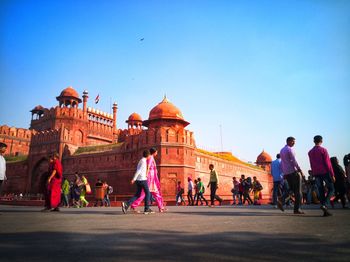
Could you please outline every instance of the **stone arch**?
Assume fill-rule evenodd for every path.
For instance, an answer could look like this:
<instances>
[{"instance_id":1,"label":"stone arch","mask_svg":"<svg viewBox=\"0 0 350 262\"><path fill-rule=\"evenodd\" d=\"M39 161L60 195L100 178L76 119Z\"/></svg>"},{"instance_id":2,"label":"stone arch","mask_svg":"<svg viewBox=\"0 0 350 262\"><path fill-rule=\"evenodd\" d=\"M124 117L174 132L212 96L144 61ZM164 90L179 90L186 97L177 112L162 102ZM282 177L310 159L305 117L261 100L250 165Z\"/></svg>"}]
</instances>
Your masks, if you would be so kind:
<instances>
[{"instance_id":1,"label":"stone arch","mask_svg":"<svg viewBox=\"0 0 350 262\"><path fill-rule=\"evenodd\" d=\"M49 162L48 158L44 157L37 162L32 170L31 175L31 184L30 193L43 193L45 192L46 182L47 179L49 174L48 173Z\"/></svg>"},{"instance_id":2,"label":"stone arch","mask_svg":"<svg viewBox=\"0 0 350 262\"><path fill-rule=\"evenodd\" d=\"M80 129L75 132L75 136L76 142L83 144L83 133Z\"/></svg>"}]
</instances>

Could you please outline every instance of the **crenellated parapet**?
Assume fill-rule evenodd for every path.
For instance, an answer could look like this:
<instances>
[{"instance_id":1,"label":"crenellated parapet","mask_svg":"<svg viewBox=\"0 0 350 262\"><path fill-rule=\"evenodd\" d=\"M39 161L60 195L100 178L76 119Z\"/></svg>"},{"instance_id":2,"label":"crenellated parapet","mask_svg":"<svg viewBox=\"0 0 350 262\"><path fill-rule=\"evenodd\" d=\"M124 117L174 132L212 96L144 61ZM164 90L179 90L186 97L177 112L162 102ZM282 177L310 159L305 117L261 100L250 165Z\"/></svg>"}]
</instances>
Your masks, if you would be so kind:
<instances>
[{"instance_id":1,"label":"crenellated parapet","mask_svg":"<svg viewBox=\"0 0 350 262\"><path fill-rule=\"evenodd\" d=\"M32 137L31 144L31 146L43 145L42 144L55 142L60 141L60 130L56 129L57 130L48 130L36 132Z\"/></svg>"},{"instance_id":2,"label":"crenellated parapet","mask_svg":"<svg viewBox=\"0 0 350 262\"><path fill-rule=\"evenodd\" d=\"M0 141L6 144L7 144L7 150L4 155L27 155L29 152L30 141L32 136L35 131L27 129L22 128L10 127L6 125L1 125L0 128Z\"/></svg>"},{"instance_id":3,"label":"crenellated parapet","mask_svg":"<svg viewBox=\"0 0 350 262\"><path fill-rule=\"evenodd\" d=\"M32 157L36 155L40 155L47 156L52 153L55 152L59 152L60 150L60 144L62 141L62 130L60 129L57 129L53 130L46 130L37 132L32 136L30 148L30 156Z\"/></svg>"},{"instance_id":4,"label":"crenellated parapet","mask_svg":"<svg viewBox=\"0 0 350 262\"><path fill-rule=\"evenodd\" d=\"M88 118L89 122L94 122L109 126L113 127L113 115L94 108L88 107L87 110Z\"/></svg>"},{"instance_id":5,"label":"crenellated parapet","mask_svg":"<svg viewBox=\"0 0 350 262\"><path fill-rule=\"evenodd\" d=\"M82 121L86 120L86 117L82 109L75 107L61 107L57 106L49 109L45 108L42 110L42 114L37 117L36 119L32 119L30 128L35 130L42 131L48 129L55 129L59 127L62 122L62 121L66 120L75 121Z\"/></svg>"},{"instance_id":6,"label":"crenellated parapet","mask_svg":"<svg viewBox=\"0 0 350 262\"><path fill-rule=\"evenodd\" d=\"M33 132L32 130L22 128L10 127L6 125L1 125L0 128L0 136L9 136L13 138L21 139L26 140L30 140L31 137Z\"/></svg>"}]
</instances>

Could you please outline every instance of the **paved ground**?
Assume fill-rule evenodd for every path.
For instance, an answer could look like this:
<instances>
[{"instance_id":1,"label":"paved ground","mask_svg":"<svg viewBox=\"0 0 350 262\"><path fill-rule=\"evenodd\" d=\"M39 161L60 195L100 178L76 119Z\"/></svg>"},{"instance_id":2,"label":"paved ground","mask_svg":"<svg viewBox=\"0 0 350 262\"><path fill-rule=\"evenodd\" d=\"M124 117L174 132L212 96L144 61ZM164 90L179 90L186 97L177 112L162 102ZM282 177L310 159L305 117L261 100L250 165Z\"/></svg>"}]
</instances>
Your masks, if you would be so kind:
<instances>
[{"instance_id":1,"label":"paved ground","mask_svg":"<svg viewBox=\"0 0 350 262\"><path fill-rule=\"evenodd\" d=\"M316 207L308 207L304 216L293 215L291 209L283 213L269 206L255 207L238 207L224 206L212 208L204 207L169 207L169 213L141 214L123 214L119 208L62 209L60 213L41 213L39 207L0 206L0 261L166 261L313 261L350 261L350 210L334 209L332 217L321 217L321 211Z\"/></svg>"}]
</instances>

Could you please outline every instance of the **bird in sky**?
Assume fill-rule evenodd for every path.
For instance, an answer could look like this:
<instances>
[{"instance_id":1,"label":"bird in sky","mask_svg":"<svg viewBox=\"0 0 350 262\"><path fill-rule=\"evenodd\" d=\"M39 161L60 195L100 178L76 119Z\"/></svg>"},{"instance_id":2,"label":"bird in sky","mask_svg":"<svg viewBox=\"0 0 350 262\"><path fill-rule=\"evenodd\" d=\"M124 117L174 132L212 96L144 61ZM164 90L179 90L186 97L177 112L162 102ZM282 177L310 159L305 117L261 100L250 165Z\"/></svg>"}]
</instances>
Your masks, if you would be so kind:
<instances>
[{"instance_id":1,"label":"bird in sky","mask_svg":"<svg viewBox=\"0 0 350 262\"><path fill-rule=\"evenodd\" d=\"M140 41L144 41L144 38L141 38Z\"/></svg>"}]
</instances>

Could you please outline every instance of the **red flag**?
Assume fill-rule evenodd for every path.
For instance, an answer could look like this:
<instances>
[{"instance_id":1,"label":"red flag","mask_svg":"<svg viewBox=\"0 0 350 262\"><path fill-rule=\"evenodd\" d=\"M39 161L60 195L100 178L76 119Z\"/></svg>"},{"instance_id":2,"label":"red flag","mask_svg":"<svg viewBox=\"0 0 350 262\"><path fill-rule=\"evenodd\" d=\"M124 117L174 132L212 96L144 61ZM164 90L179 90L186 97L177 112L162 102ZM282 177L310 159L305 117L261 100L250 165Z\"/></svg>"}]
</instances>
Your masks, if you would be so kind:
<instances>
[{"instance_id":1,"label":"red flag","mask_svg":"<svg viewBox=\"0 0 350 262\"><path fill-rule=\"evenodd\" d=\"M95 103L96 105L99 101L99 93L95 99Z\"/></svg>"}]
</instances>

